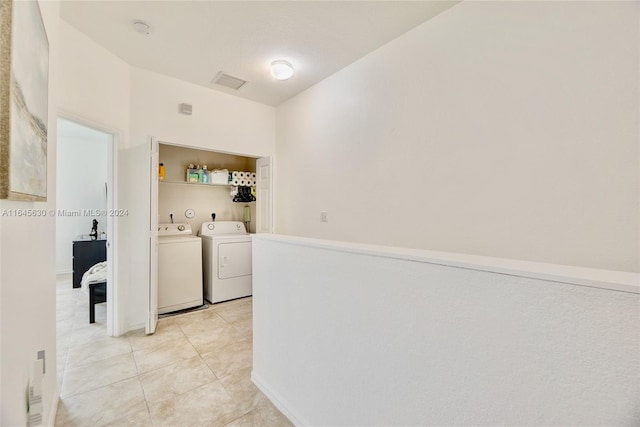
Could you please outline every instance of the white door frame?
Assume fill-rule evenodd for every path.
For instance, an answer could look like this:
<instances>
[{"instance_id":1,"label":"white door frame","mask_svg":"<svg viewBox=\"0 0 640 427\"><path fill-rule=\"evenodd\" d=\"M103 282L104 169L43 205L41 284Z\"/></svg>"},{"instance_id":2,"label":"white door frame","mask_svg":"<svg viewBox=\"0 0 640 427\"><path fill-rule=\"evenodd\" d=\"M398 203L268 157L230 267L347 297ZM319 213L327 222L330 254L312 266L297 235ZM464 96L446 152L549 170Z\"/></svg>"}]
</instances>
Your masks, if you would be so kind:
<instances>
[{"instance_id":1,"label":"white door frame","mask_svg":"<svg viewBox=\"0 0 640 427\"><path fill-rule=\"evenodd\" d=\"M149 146L149 178L150 182L149 193L149 228L148 232L149 252L149 279L146 320L145 329L146 334L151 334L155 333L158 317L158 210L159 179L158 174L159 152L159 146L158 142L154 137L150 137L148 142Z\"/></svg>"},{"instance_id":2,"label":"white door frame","mask_svg":"<svg viewBox=\"0 0 640 427\"><path fill-rule=\"evenodd\" d=\"M118 179L118 146L122 136L122 131L65 110L58 110L57 117L71 121L80 125L88 127L112 136L107 153L107 257L109 261L107 265L107 336L118 336L124 333L124 319L122 315L118 278L118 260L116 255L119 251L118 231L119 229L118 216L108 214L118 208Z\"/></svg>"},{"instance_id":3,"label":"white door frame","mask_svg":"<svg viewBox=\"0 0 640 427\"><path fill-rule=\"evenodd\" d=\"M256 188L257 197L256 216L256 233L273 233L274 229L274 205L273 189L274 185L273 172L273 156L267 156L256 159L256 173L258 182ZM266 203L261 199L266 195L268 199ZM266 181L264 176L265 174L264 169L266 168Z\"/></svg>"}]
</instances>

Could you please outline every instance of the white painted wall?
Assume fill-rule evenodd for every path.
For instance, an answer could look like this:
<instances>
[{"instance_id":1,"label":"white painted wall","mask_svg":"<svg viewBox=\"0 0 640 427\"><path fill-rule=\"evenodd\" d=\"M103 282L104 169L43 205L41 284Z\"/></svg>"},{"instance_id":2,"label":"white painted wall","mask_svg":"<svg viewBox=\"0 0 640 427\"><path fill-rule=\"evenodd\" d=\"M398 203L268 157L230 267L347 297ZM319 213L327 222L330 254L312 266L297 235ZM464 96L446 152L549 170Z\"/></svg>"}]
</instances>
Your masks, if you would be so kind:
<instances>
[{"instance_id":1,"label":"white painted wall","mask_svg":"<svg viewBox=\"0 0 640 427\"><path fill-rule=\"evenodd\" d=\"M277 108L276 231L285 234L494 256L625 271L640 271L639 97L639 2L463 2L361 59ZM320 211L328 211L328 223L320 223Z\"/></svg>"},{"instance_id":2,"label":"white painted wall","mask_svg":"<svg viewBox=\"0 0 640 427\"><path fill-rule=\"evenodd\" d=\"M106 201L105 184L107 180L107 153L112 136L77 124L61 118L58 122L57 160L57 191L56 198L58 215L56 217L56 274L71 273L73 268L72 242L82 235L88 235L91 231L93 218L97 220L99 231L106 231L106 216L102 215L94 216L86 215L85 210L100 211L106 211L107 206ZM76 212L80 212L79 216L74 216ZM71 215L61 214L62 211Z\"/></svg>"},{"instance_id":3,"label":"white painted wall","mask_svg":"<svg viewBox=\"0 0 640 427\"><path fill-rule=\"evenodd\" d=\"M122 150L127 146L130 115L130 94L129 82L130 66L123 61L60 18L61 45L60 54L60 77L56 83L60 94L58 106L58 111L76 116L120 133L119 145Z\"/></svg>"},{"instance_id":4,"label":"white painted wall","mask_svg":"<svg viewBox=\"0 0 640 427\"><path fill-rule=\"evenodd\" d=\"M640 357L639 274L594 271L539 265L529 272L529 263L419 251L411 251L273 235L253 236L254 350L252 379L296 425L566 425L638 425L640 421ZM565 281L601 286L593 277L599 277L605 288L616 282L636 293L570 284Z\"/></svg>"},{"instance_id":5,"label":"white painted wall","mask_svg":"<svg viewBox=\"0 0 640 427\"><path fill-rule=\"evenodd\" d=\"M55 274L55 217L51 215L37 217L13 216L0 216L0 426L24 426L27 422L26 399L30 372L39 350L45 350L46 372L43 382L43 426L51 421L57 406L56 351ZM0 200L0 210L27 209L42 209L49 210L55 208L56 178L55 171L56 153L56 121L57 89L55 83L58 73L59 35L58 31L59 3L42 1L40 5L49 43L49 67L47 189L47 202L21 202Z\"/></svg>"},{"instance_id":6,"label":"white painted wall","mask_svg":"<svg viewBox=\"0 0 640 427\"><path fill-rule=\"evenodd\" d=\"M273 153L275 141L275 108L236 97L152 72L132 67L131 74L131 132L136 144L141 143L137 140L149 136L145 132L154 131L154 136L163 142L236 154L255 156L266 156ZM178 110L180 103L188 103L193 105L193 115L180 114Z\"/></svg>"}]
</instances>

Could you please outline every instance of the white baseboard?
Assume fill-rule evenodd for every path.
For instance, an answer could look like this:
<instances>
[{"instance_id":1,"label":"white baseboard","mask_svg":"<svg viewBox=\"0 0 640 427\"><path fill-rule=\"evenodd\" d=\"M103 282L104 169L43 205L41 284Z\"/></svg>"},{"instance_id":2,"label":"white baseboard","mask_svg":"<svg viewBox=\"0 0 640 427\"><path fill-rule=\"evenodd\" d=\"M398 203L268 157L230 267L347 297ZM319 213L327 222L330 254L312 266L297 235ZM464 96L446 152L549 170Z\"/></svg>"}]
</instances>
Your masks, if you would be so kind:
<instances>
[{"instance_id":1,"label":"white baseboard","mask_svg":"<svg viewBox=\"0 0 640 427\"><path fill-rule=\"evenodd\" d=\"M123 332L121 333L123 334L128 332L133 331L140 329L144 329L146 328L146 324L144 323L138 323L134 324L130 324L126 326L125 327Z\"/></svg>"},{"instance_id":2,"label":"white baseboard","mask_svg":"<svg viewBox=\"0 0 640 427\"><path fill-rule=\"evenodd\" d=\"M272 390L258 374L252 370L251 379L255 386L263 393L264 393L277 409L281 411L295 426L298 426L311 425L302 421L303 418L292 409L291 406L285 403L285 399L276 392Z\"/></svg>"}]
</instances>

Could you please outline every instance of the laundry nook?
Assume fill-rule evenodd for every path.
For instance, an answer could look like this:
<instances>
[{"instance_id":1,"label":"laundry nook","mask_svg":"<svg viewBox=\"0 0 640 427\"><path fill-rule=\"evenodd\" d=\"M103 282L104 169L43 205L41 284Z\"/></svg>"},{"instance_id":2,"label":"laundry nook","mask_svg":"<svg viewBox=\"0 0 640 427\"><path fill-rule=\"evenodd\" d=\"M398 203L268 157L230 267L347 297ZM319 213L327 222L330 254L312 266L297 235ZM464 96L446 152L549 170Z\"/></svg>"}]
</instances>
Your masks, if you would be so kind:
<instances>
[{"instance_id":1,"label":"laundry nook","mask_svg":"<svg viewBox=\"0 0 640 427\"><path fill-rule=\"evenodd\" d=\"M152 207L157 207L157 217L159 222L157 227L158 257L158 314L164 314L200 308L207 302L212 304L252 296L252 263L251 236L248 230L256 230L256 159L247 157L226 154L163 143L158 143L158 174L153 177L158 194L152 193Z\"/></svg>"}]
</instances>

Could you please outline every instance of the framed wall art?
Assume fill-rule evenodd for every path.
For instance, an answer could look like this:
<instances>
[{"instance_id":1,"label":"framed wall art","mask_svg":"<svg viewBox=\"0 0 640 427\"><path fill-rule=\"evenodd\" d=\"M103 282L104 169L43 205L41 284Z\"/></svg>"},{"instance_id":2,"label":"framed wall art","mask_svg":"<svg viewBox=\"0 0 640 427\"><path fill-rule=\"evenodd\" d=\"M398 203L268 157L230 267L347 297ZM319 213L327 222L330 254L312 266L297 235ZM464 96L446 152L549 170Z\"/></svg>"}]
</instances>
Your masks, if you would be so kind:
<instances>
[{"instance_id":1,"label":"framed wall art","mask_svg":"<svg viewBox=\"0 0 640 427\"><path fill-rule=\"evenodd\" d=\"M47 201L47 144L48 98L49 45L38 2L34 0L26 1L2 0L0 4L0 198L18 200Z\"/></svg>"}]
</instances>

